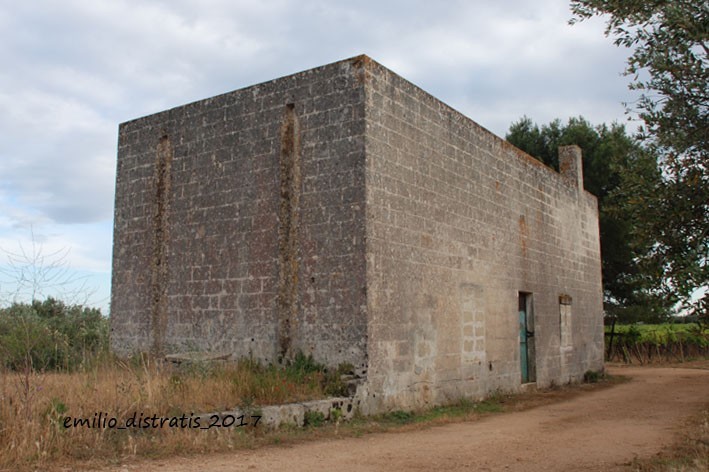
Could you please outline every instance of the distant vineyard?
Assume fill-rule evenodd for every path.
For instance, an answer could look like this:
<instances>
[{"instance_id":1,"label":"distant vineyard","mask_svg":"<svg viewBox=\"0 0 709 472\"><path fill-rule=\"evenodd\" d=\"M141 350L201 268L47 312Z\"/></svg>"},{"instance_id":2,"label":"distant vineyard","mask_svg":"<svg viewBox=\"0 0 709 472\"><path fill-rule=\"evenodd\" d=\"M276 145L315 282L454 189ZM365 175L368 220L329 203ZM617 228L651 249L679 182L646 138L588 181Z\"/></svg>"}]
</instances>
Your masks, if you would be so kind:
<instances>
[{"instance_id":1,"label":"distant vineyard","mask_svg":"<svg viewBox=\"0 0 709 472\"><path fill-rule=\"evenodd\" d=\"M662 324L660 325L627 325L605 326L606 360L616 362L647 364L654 362L681 361L709 356L709 327L692 324Z\"/></svg>"}]
</instances>

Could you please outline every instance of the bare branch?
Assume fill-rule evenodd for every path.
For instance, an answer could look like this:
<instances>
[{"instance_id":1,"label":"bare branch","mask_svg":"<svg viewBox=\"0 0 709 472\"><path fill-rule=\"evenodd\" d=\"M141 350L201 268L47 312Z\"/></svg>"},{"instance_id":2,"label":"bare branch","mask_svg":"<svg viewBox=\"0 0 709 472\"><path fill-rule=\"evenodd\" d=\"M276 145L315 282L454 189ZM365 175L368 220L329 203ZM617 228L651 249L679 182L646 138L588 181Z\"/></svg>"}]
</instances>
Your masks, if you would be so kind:
<instances>
[{"instance_id":1,"label":"bare branch","mask_svg":"<svg viewBox=\"0 0 709 472\"><path fill-rule=\"evenodd\" d=\"M67 246L51 252L46 252L42 243L38 242L33 230L30 228L31 244L27 247L19 241L16 252L0 247L0 306L14 303L31 301L41 299L51 295L61 298L64 302L72 304L87 304L96 290L88 285L89 277L75 274L72 270L68 261L71 250Z\"/></svg>"}]
</instances>

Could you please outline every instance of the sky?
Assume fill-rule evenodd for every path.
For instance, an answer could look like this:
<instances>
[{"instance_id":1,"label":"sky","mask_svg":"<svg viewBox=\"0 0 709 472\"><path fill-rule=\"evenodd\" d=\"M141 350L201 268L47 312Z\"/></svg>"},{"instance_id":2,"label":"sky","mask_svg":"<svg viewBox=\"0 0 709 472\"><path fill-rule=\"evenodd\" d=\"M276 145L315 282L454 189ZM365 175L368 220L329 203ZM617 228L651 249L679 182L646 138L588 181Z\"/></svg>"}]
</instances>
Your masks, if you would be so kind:
<instances>
[{"instance_id":1,"label":"sky","mask_svg":"<svg viewBox=\"0 0 709 472\"><path fill-rule=\"evenodd\" d=\"M627 121L624 104L634 99L622 74L628 53L604 36L604 20L595 19L571 26L568 0L373 1L245 0L29 0L0 0L0 297L0 305L23 299L52 295L109 310L117 133L120 122L364 53L504 138L510 124L526 115L540 124L581 115L594 124Z\"/></svg>"}]
</instances>

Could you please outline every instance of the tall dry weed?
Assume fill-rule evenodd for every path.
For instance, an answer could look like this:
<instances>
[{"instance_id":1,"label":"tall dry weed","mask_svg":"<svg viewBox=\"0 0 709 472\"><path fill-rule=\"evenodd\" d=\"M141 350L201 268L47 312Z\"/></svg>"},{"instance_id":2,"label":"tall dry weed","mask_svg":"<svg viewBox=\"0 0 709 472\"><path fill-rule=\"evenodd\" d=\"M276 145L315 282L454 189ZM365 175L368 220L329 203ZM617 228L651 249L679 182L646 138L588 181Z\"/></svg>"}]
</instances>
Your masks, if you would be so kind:
<instances>
[{"instance_id":1,"label":"tall dry weed","mask_svg":"<svg viewBox=\"0 0 709 472\"><path fill-rule=\"evenodd\" d=\"M318 369L302 370L259 365L248 361L217 365L200 363L177 367L142 358L129 362L107 358L86 368L70 373L28 371L24 372L4 371L0 374L0 470L45 469L84 461L101 463L124 460L132 456L156 456L194 452L204 452L248 445L259 432L258 428L236 426L203 430L167 423L161 427L117 429L131 418L190 418L197 414L249 407L325 397L324 372ZM110 419L116 419L116 427L110 428Z\"/></svg>"}]
</instances>

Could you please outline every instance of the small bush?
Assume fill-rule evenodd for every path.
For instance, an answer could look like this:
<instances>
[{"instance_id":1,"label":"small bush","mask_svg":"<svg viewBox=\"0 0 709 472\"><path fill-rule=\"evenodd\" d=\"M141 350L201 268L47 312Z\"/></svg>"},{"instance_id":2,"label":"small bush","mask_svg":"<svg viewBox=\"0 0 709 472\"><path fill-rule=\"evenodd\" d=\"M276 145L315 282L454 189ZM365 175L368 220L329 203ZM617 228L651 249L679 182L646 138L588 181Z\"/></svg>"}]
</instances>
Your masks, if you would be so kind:
<instances>
[{"instance_id":1,"label":"small bush","mask_svg":"<svg viewBox=\"0 0 709 472\"><path fill-rule=\"evenodd\" d=\"M314 373L325 371L325 365L316 362L311 354L306 356L303 352L299 351L295 356L293 360L287 363L286 368L286 372L290 375L297 377L303 376Z\"/></svg>"},{"instance_id":2,"label":"small bush","mask_svg":"<svg viewBox=\"0 0 709 472\"><path fill-rule=\"evenodd\" d=\"M311 354L306 355L299 351L295 356L292 361L286 363L285 370L286 375L292 382L304 384L320 384L324 394L328 396L345 396L349 395L349 388L346 382L342 381L342 376L348 374L352 374L354 370L354 366L349 363L344 363L340 365L335 369L329 369L323 364L316 362Z\"/></svg>"},{"instance_id":3,"label":"small bush","mask_svg":"<svg viewBox=\"0 0 709 472\"><path fill-rule=\"evenodd\" d=\"M307 411L304 416L304 425L307 426L320 427L325 421L325 417L323 413L316 411Z\"/></svg>"},{"instance_id":4,"label":"small bush","mask_svg":"<svg viewBox=\"0 0 709 472\"><path fill-rule=\"evenodd\" d=\"M597 383L602 377L602 373L597 371L589 370L584 373L584 377L583 378L585 383Z\"/></svg>"},{"instance_id":5,"label":"small bush","mask_svg":"<svg viewBox=\"0 0 709 472\"><path fill-rule=\"evenodd\" d=\"M348 363L343 363L336 368L335 370L326 372L323 384L323 389L325 394L331 396L348 396L350 393L348 384L342 380L344 375L352 374L354 370L353 364Z\"/></svg>"},{"instance_id":6,"label":"small bush","mask_svg":"<svg viewBox=\"0 0 709 472\"><path fill-rule=\"evenodd\" d=\"M339 423L343 416L342 410L339 408L331 408L330 411L330 415L331 419L335 424Z\"/></svg>"}]
</instances>

